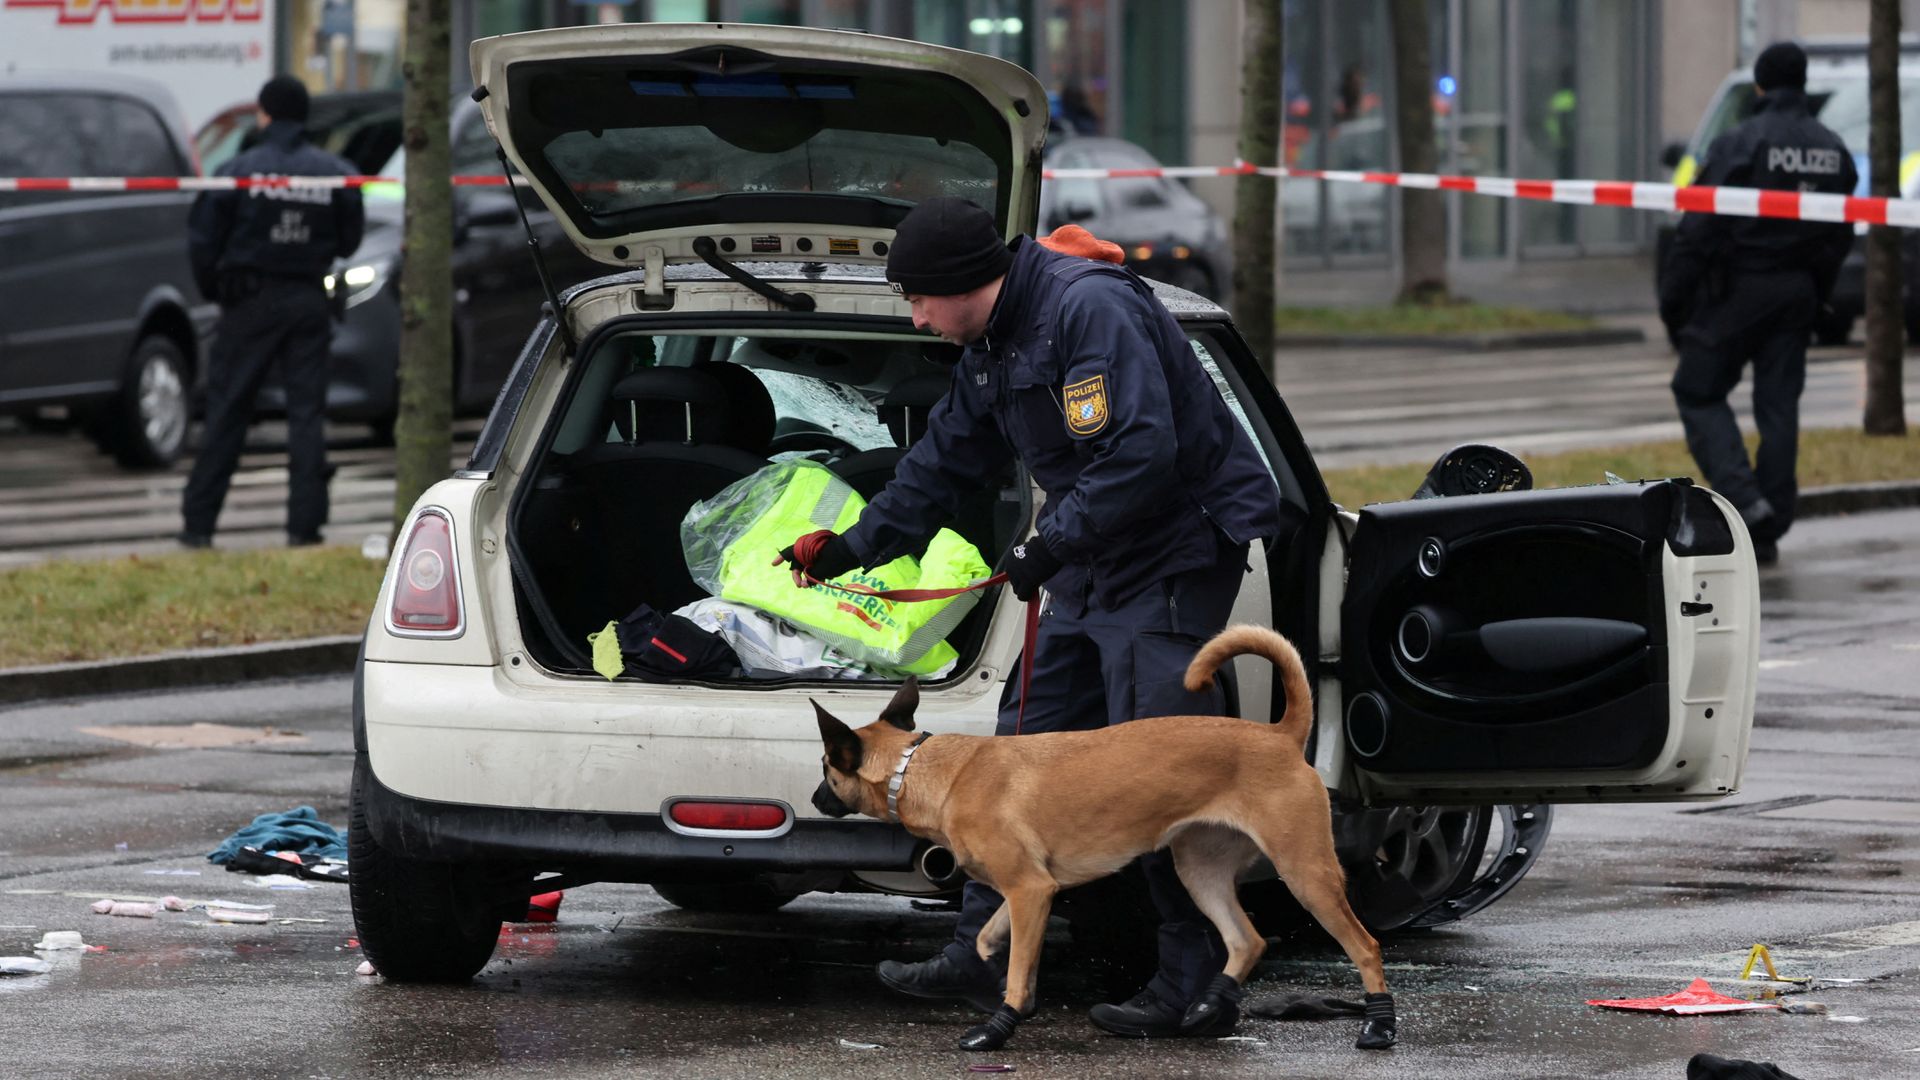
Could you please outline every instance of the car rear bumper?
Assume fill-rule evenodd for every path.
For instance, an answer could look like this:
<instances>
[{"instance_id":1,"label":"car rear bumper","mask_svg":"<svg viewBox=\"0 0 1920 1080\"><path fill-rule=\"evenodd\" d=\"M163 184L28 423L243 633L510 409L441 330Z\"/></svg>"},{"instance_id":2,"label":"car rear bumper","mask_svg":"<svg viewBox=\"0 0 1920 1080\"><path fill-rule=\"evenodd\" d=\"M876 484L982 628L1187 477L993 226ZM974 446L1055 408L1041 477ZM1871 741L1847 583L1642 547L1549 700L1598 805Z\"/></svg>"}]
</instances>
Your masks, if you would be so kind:
<instances>
[{"instance_id":1,"label":"car rear bumper","mask_svg":"<svg viewBox=\"0 0 1920 1080\"><path fill-rule=\"evenodd\" d=\"M668 829L661 815L565 811L449 803L410 797L394 791L375 777L367 753L356 754L355 768L370 829L380 847L421 861L521 861L547 869L588 869L600 880L671 878L688 871L709 877L717 871L751 873L808 870L908 870L920 842L896 825L867 820L796 820L784 835L762 840L683 835Z\"/></svg>"}]
</instances>

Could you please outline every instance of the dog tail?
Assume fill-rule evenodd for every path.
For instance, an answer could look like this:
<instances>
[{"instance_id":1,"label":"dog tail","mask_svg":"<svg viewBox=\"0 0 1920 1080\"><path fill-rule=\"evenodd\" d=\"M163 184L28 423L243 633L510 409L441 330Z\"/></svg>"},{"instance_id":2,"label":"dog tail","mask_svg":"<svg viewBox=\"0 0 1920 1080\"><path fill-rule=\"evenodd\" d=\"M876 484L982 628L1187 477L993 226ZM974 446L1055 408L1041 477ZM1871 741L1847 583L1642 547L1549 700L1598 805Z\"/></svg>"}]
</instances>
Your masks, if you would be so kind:
<instances>
[{"instance_id":1,"label":"dog tail","mask_svg":"<svg viewBox=\"0 0 1920 1080\"><path fill-rule=\"evenodd\" d=\"M1301 660L1294 646L1282 635L1264 627L1241 625L1227 628L1202 647L1188 668L1184 684L1190 692L1199 692L1212 680L1218 668L1234 657L1245 654L1256 654L1266 657L1278 670L1285 696L1286 710L1275 728L1303 750L1311 727L1313 710L1311 689Z\"/></svg>"}]
</instances>

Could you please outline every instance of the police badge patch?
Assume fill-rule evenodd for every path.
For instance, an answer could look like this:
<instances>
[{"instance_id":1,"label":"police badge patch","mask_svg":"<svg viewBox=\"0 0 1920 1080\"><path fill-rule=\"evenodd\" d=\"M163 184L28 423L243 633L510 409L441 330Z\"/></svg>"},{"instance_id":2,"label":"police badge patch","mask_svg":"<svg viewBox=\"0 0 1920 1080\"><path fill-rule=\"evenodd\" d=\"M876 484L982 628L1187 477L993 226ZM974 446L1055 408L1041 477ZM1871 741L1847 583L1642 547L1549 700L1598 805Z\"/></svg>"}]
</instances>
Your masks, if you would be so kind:
<instances>
[{"instance_id":1,"label":"police badge patch","mask_svg":"<svg viewBox=\"0 0 1920 1080\"><path fill-rule=\"evenodd\" d=\"M1062 400L1067 424L1072 433L1083 436L1095 434L1104 428L1109 417L1108 403L1103 376L1097 376L1064 387Z\"/></svg>"}]
</instances>

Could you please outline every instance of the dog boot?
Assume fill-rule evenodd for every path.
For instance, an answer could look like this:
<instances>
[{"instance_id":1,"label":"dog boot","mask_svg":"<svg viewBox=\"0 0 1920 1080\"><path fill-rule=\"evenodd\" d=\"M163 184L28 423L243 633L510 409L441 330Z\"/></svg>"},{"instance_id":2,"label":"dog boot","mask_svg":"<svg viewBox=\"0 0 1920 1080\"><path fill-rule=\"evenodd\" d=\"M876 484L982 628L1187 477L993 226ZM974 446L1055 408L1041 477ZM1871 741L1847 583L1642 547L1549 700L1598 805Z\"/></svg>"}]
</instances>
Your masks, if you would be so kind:
<instances>
[{"instance_id":1,"label":"dog boot","mask_svg":"<svg viewBox=\"0 0 1920 1080\"><path fill-rule=\"evenodd\" d=\"M1242 987L1229 975L1222 973L1215 977L1195 1000L1187 1008L1180 1024L1180 1034L1187 1036L1222 1036L1232 1033L1240 1014L1239 1005L1245 995Z\"/></svg>"},{"instance_id":2,"label":"dog boot","mask_svg":"<svg viewBox=\"0 0 1920 1080\"><path fill-rule=\"evenodd\" d=\"M884 960L876 966L876 973L884 985L900 993L922 998L963 1000L982 1012L991 1014L1001 1007L1004 996L1004 977L979 961L969 965L943 952L927 960L911 964Z\"/></svg>"},{"instance_id":3,"label":"dog boot","mask_svg":"<svg viewBox=\"0 0 1920 1080\"><path fill-rule=\"evenodd\" d=\"M958 1043L959 1049L971 1051L990 1051L1002 1048L1014 1032L1022 1017L1011 1005L1002 1004L985 1023L970 1028Z\"/></svg>"},{"instance_id":4,"label":"dog boot","mask_svg":"<svg viewBox=\"0 0 1920 1080\"><path fill-rule=\"evenodd\" d=\"M1355 1045L1359 1049L1377 1050L1391 1048L1397 1041L1396 1022L1393 998L1390 993L1367 993L1365 997L1365 1018L1362 1031Z\"/></svg>"}]
</instances>

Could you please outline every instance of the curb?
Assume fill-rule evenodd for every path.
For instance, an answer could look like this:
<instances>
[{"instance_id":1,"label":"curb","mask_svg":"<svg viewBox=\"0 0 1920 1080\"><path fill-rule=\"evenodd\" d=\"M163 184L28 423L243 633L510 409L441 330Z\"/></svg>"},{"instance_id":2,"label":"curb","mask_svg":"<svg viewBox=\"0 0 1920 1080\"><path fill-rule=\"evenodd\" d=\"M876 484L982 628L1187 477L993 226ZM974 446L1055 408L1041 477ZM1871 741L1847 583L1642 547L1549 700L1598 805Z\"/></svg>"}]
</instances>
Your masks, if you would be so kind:
<instances>
[{"instance_id":1,"label":"curb","mask_svg":"<svg viewBox=\"0 0 1920 1080\"><path fill-rule=\"evenodd\" d=\"M50 698L137 692L250 681L351 673L362 641L356 634L287 642L193 650L149 656L0 670L0 706ZM1891 481L1808 489L1799 494L1795 516L1802 519L1920 506L1920 481Z\"/></svg>"},{"instance_id":2,"label":"curb","mask_svg":"<svg viewBox=\"0 0 1920 1080\"><path fill-rule=\"evenodd\" d=\"M1920 481L1884 481L1851 485L1840 485L1809 489L1799 493L1796 503L1796 518L1834 516L1874 510L1920 507Z\"/></svg>"},{"instance_id":3,"label":"curb","mask_svg":"<svg viewBox=\"0 0 1920 1080\"><path fill-rule=\"evenodd\" d=\"M1596 327L1582 330L1494 331L1475 333L1422 335L1283 333L1275 334L1275 347L1318 348L1422 348L1485 352L1527 349L1567 348L1644 343L1649 338L1639 327Z\"/></svg>"},{"instance_id":4,"label":"curb","mask_svg":"<svg viewBox=\"0 0 1920 1080\"><path fill-rule=\"evenodd\" d=\"M190 650L144 656L0 670L0 706L40 699L147 691L215 684L351 672L358 654L362 637L344 635L296 641Z\"/></svg>"}]
</instances>

